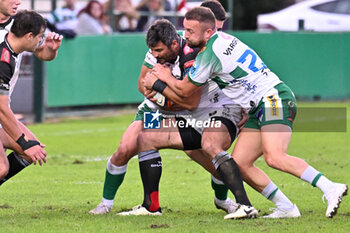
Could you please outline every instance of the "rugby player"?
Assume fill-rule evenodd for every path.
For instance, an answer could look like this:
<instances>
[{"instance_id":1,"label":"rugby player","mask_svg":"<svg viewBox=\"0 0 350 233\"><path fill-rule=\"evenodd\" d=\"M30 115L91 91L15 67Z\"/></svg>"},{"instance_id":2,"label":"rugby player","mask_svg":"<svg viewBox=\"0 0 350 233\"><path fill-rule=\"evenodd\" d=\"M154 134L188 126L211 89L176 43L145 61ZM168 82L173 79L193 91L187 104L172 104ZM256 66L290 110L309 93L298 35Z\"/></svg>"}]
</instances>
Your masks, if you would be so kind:
<instances>
[{"instance_id":1,"label":"rugby player","mask_svg":"<svg viewBox=\"0 0 350 233\"><path fill-rule=\"evenodd\" d=\"M37 161L41 166L46 160L46 152L43 145L38 140L28 138L31 134L26 131L24 126L19 124L9 106L9 99L10 91L16 69L19 54L25 51L34 52L44 40L43 37L46 26L44 18L34 11L21 11L14 17L14 21L10 32L4 36L2 43L0 45L0 122L2 126L0 133L0 147L7 148L14 150L19 154L36 164ZM9 162L17 158L11 157L7 158L4 150L0 150L0 179L4 179L9 170ZM24 160L18 159L19 162ZM17 163L10 163L12 165Z\"/></svg>"},{"instance_id":2,"label":"rugby player","mask_svg":"<svg viewBox=\"0 0 350 233\"><path fill-rule=\"evenodd\" d=\"M40 163L43 161L41 157L35 157L25 156L22 150L18 149L18 144L10 138L11 138L6 132L3 127L0 126L0 140L4 148L16 149L8 155L7 159L4 158L0 169L1 173L0 185L29 165L33 162L36 163L38 158ZM0 3L0 44L4 41L5 36L10 30L14 20L13 16L17 14L17 10L22 1L18 0L2 0ZM36 48L33 52L40 60L45 60L47 61L52 60L57 56L57 51L61 44L62 37L56 33L48 33L41 46ZM16 66L10 81L8 95L9 101L12 92L17 81L18 77L22 54L18 54L16 61ZM31 131L25 126L21 122L17 121L17 124L28 139L32 140L39 141ZM43 147L45 145L39 144Z\"/></svg>"},{"instance_id":3,"label":"rugby player","mask_svg":"<svg viewBox=\"0 0 350 233\"><path fill-rule=\"evenodd\" d=\"M183 80L178 80L171 77L168 70L161 66L155 66L151 75L144 79L144 85L151 89L156 81L155 76L166 83L177 94L185 97L199 88L210 80L214 80L222 87L222 91L234 102L250 112L250 117L238 139L232 155L239 165L245 181L270 200L281 194L275 184L268 178L264 172L254 166L254 162L263 154L268 166L291 174L317 187L323 192L328 204L325 217L331 218L335 215L343 198L347 193L348 187L344 184L332 182L321 173L301 159L286 154L292 131L292 127L296 112L296 101L293 93L288 86L281 81L275 74L270 71L254 51L235 37L225 33L216 31L215 24L215 17L211 11L202 7L196 7L187 12L184 19L185 37L190 46L202 48L188 74ZM265 217L270 218L291 217L301 215L294 204L288 209L278 208L272 213ZM234 213L230 213L224 218L234 218Z\"/></svg>"}]
</instances>

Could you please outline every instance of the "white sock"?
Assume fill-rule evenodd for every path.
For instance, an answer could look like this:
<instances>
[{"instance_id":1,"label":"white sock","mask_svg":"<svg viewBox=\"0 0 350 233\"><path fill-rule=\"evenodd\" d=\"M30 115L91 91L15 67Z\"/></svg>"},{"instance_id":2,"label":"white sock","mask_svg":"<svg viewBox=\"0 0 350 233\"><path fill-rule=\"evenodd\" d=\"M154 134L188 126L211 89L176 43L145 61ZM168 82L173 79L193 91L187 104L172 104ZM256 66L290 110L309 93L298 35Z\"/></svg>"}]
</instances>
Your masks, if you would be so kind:
<instances>
[{"instance_id":1,"label":"white sock","mask_svg":"<svg viewBox=\"0 0 350 233\"><path fill-rule=\"evenodd\" d=\"M103 197L101 202L105 204L105 205L109 207L113 207L113 200L108 200L104 198Z\"/></svg>"},{"instance_id":2,"label":"white sock","mask_svg":"<svg viewBox=\"0 0 350 233\"><path fill-rule=\"evenodd\" d=\"M215 197L215 200L217 204L222 204L227 203L225 202L229 200L229 198L228 198L225 200L221 200Z\"/></svg>"},{"instance_id":3,"label":"white sock","mask_svg":"<svg viewBox=\"0 0 350 233\"><path fill-rule=\"evenodd\" d=\"M113 164L112 165L111 159L112 158L110 158L107 163L107 167L106 167L108 172L113 175L117 175L126 173L127 168L127 164L126 164L122 166L117 166Z\"/></svg>"},{"instance_id":4,"label":"white sock","mask_svg":"<svg viewBox=\"0 0 350 233\"><path fill-rule=\"evenodd\" d=\"M275 184L271 181L265 188L261 193L261 194L269 200L270 200L275 204L277 208L286 210L291 209L294 207L293 203L283 194Z\"/></svg>"},{"instance_id":5,"label":"white sock","mask_svg":"<svg viewBox=\"0 0 350 233\"><path fill-rule=\"evenodd\" d=\"M329 191L333 189L334 185L334 183L328 179L327 179L323 174L319 179L316 184L316 188L317 187L325 194L329 192Z\"/></svg>"},{"instance_id":6,"label":"white sock","mask_svg":"<svg viewBox=\"0 0 350 233\"><path fill-rule=\"evenodd\" d=\"M312 167L313 166L308 166L303 173L300 178L305 181L311 184L315 187L318 180L322 175L322 173L321 173Z\"/></svg>"},{"instance_id":7,"label":"white sock","mask_svg":"<svg viewBox=\"0 0 350 233\"><path fill-rule=\"evenodd\" d=\"M212 175L211 176L212 181L216 184L223 185L225 184L220 180L216 178Z\"/></svg>"}]
</instances>

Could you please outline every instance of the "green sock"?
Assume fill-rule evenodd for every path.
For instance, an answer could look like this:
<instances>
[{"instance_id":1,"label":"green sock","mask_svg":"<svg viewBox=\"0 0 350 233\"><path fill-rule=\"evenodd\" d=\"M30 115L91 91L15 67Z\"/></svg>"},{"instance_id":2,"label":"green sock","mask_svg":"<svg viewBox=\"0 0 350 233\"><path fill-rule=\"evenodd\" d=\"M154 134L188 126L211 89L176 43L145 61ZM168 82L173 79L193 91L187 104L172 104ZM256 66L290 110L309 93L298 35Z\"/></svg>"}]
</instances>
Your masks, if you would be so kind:
<instances>
[{"instance_id":1,"label":"green sock","mask_svg":"<svg viewBox=\"0 0 350 233\"><path fill-rule=\"evenodd\" d=\"M211 185L215 193L215 197L220 200L226 200L228 196L228 189L224 184L223 182L219 180L212 176L211 183Z\"/></svg>"},{"instance_id":2,"label":"green sock","mask_svg":"<svg viewBox=\"0 0 350 233\"><path fill-rule=\"evenodd\" d=\"M126 172L127 165L121 166L121 167L113 165L109 160L107 164L107 167L105 176L105 180L103 190L103 198L104 198L108 200L113 200L116 194L119 187L122 183L124 179Z\"/></svg>"}]
</instances>

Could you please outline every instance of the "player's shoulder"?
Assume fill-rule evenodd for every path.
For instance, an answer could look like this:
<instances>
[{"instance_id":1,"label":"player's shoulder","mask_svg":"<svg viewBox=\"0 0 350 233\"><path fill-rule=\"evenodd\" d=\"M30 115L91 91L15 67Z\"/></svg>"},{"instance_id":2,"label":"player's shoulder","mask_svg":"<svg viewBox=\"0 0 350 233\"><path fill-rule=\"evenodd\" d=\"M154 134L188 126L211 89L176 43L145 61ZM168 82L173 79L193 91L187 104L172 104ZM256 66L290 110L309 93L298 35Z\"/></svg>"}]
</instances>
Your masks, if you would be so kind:
<instances>
[{"instance_id":1,"label":"player's shoulder","mask_svg":"<svg viewBox=\"0 0 350 233\"><path fill-rule=\"evenodd\" d=\"M9 49L7 47L5 43L6 42L2 42L0 45L0 60L3 64L4 63L10 64L11 60L11 53Z\"/></svg>"},{"instance_id":2,"label":"player's shoulder","mask_svg":"<svg viewBox=\"0 0 350 233\"><path fill-rule=\"evenodd\" d=\"M15 63L15 59L13 55L15 55L13 51L10 49L5 41L4 40L1 44L0 42L0 62L12 65Z\"/></svg>"}]
</instances>

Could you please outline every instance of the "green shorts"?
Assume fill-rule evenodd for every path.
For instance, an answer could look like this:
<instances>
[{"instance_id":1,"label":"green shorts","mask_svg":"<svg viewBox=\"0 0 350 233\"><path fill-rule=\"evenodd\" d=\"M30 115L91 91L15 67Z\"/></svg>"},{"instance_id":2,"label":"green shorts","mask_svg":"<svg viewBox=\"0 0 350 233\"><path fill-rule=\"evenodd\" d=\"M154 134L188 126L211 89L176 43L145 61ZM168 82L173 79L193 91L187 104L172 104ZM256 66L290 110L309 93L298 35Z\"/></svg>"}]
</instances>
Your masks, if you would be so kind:
<instances>
[{"instance_id":1,"label":"green shorts","mask_svg":"<svg viewBox=\"0 0 350 233\"><path fill-rule=\"evenodd\" d=\"M150 112L154 111L145 103L143 102L139 105L138 110L135 116L134 121L138 121L139 120L143 121L144 117L144 113L146 112Z\"/></svg>"},{"instance_id":2,"label":"green shorts","mask_svg":"<svg viewBox=\"0 0 350 233\"><path fill-rule=\"evenodd\" d=\"M294 94L290 88L284 83L280 83L272 89L265 94L259 102L257 107L249 112L249 119L246 123L244 127L247 128L260 129L262 126L272 124L279 124L288 125L292 129L293 122L296 116L297 110L296 100Z\"/></svg>"}]
</instances>

